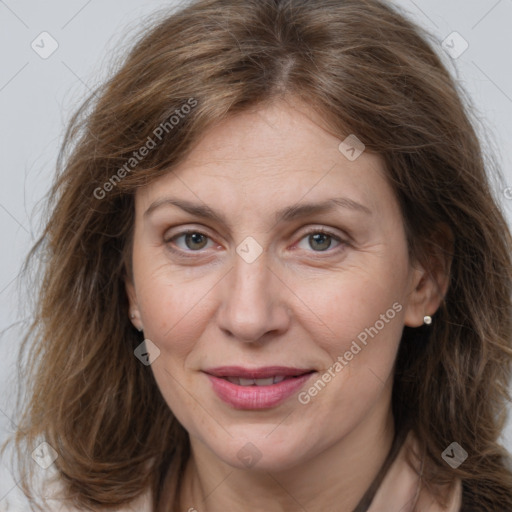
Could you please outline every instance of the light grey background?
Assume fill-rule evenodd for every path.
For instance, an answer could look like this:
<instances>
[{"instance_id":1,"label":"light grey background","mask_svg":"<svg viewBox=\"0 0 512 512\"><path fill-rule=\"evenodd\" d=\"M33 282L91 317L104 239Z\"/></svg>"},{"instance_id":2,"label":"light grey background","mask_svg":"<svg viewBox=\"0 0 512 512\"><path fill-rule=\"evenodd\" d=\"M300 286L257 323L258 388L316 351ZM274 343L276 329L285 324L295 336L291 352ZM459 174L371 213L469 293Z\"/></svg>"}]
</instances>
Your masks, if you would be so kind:
<instances>
[{"instance_id":1,"label":"light grey background","mask_svg":"<svg viewBox=\"0 0 512 512\"><path fill-rule=\"evenodd\" d=\"M95 84L105 76L110 55L118 50L120 41L127 42L141 18L160 8L173 6L178 2L123 0L66 0L30 1L0 0L0 134L1 146L0 225L2 236L0 270L0 443L14 427L12 412L15 387L15 359L24 324L30 313L19 303L17 289L21 262L39 230L36 206L48 189L65 126L70 114ZM468 91L476 106L479 118L485 123L492 142L488 149L503 165L506 183L497 187L496 192L512 225L512 187L512 155L512 74L511 61L512 39L512 0L396 0L409 11L410 16L438 37L440 51L453 72ZM440 42L455 30L470 45L460 57L453 59L442 50ZM19 492L4 460L0 464L0 510L4 496L8 495L11 502ZM30 47L33 41L42 46L39 36L45 30L58 42L58 49L45 60ZM510 421L503 442L512 452L512 425ZM51 41L47 39L40 51L48 51ZM457 41L455 49L462 48Z\"/></svg>"}]
</instances>

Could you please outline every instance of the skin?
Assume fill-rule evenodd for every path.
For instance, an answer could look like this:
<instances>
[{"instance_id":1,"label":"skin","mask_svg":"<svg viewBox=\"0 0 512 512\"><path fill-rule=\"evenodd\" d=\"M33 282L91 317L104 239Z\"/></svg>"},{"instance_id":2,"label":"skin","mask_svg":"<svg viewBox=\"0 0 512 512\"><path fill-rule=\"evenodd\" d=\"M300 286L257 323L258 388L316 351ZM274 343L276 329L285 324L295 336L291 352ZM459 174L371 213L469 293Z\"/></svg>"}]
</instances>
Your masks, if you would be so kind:
<instances>
[{"instance_id":1,"label":"skin","mask_svg":"<svg viewBox=\"0 0 512 512\"><path fill-rule=\"evenodd\" d=\"M337 149L341 139L327 132L307 106L282 100L227 119L206 133L184 162L136 193L132 281L126 283L133 323L160 349L160 356L150 365L159 387L170 408L190 435L192 453L181 494L182 510L214 511L235 510L296 511L303 507L310 512L352 510L378 471L390 448L394 427L390 406L394 364L403 326L420 327L426 314L432 315L440 304L443 279L409 260L402 217L380 157L366 151L351 162ZM317 369L319 376L347 351L360 332L371 326L397 302L402 308L307 405L301 404L295 395L273 409L252 411L238 410L218 399L202 369L234 364L250 368L275 365ZM288 221L275 219L275 213L283 208L335 197L349 198L369 209L370 213L344 207ZM145 214L152 204L168 196L212 207L226 218L227 224L193 215L171 204L162 205ZM248 235L254 238L264 251L253 263L247 263L235 250ZM250 441L262 456L254 466L246 467L236 454ZM190 239L179 233L190 228L207 236ZM311 239L318 229L328 229L335 237ZM177 256L169 247L192 257Z\"/></svg>"}]
</instances>

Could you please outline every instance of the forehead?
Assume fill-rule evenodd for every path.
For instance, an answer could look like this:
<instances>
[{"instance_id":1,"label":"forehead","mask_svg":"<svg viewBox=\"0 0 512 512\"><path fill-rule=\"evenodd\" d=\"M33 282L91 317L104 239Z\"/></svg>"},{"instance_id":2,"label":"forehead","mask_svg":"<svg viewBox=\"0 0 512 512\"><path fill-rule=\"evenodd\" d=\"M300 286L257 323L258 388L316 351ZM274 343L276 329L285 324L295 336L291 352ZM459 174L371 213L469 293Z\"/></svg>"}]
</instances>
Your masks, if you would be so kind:
<instances>
[{"instance_id":1,"label":"forehead","mask_svg":"<svg viewBox=\"0 0 512 512\"><path fill-rule=\"evenodd\" d=\"M258 204L265 210L273 209L277 210L291 204L318 201L341 195L364 205L383 215L387 209L395 207L393 193L386 179L383 160L380 156L365 151L354 160L350 160L339 148L342 139L325 130L319 117L306 106L279 102L235 115L217 124L205 132L186 159L168 173L137 192L138 209L147 209L152 202L169 194L190 200L216 204L220 208L229 205L249 208L252 212Z\"/></svg>"}]
</instances>

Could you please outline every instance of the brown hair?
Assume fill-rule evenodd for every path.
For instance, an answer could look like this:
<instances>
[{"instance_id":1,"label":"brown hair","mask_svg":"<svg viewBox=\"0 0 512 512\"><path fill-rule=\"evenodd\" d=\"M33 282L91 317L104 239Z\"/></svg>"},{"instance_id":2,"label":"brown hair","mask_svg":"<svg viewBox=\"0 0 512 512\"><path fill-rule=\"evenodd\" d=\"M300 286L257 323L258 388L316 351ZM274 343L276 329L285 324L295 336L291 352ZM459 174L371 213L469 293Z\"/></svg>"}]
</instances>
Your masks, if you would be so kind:
<instances>
[{"instance_id":1,"label":"brown hair","mask_svg":"<svg viewBox=\"0 0 512 512\"><path fill-rule=\"evenodd\" d=\"M161 500L164 476L171 463L177 468L175 483L188 456L188 436L163 399L149 368L141 364L132 353L143 339L130 323L124 283L129 276L135 190L171 169L186 156L204 131L223 119L276 98L293 95L319 112L332 133L341 139L355 133L369 151L381 154L402 211L412 258L428 266L435 265L433 254L449 251L452 258L449 288L430 328L405 329L397 358L392 407L397 427L411 428L426 455L424 481L431 487L454 484L456 477L463 480L465 502L475 511L512 511L512 475L506 450L497 442L505 422L511 366L512 311L511 236L485 173L499 167L483 154L465 92L457 85L428 41L437 42L392 6L378 0L198 0L150 26L109 81L97 90L72 118L58 162L59 172L49 198L49 217L43 234L27 261L27 266L44 243L49 251L42 269L35 318L21 349L20 363L27 378L27 395L15 440L19 458L24 459L41 435L58 453L56 468L75 505L99 509L129 502L150 486L156 509ZM455 440L470 454L464 464L453 470L440 455ZM151 137L156 146L132 166L126 164ZM447 226L453 235L453 246L443 245L438 226ZM30 469L21 474L23 490L30 495ZM197 104L184 115L183 104ZM154 131L166 126L158 142ZM170 119L173 114L181 118L175 126Z\"/></svg>"}]
</instances>

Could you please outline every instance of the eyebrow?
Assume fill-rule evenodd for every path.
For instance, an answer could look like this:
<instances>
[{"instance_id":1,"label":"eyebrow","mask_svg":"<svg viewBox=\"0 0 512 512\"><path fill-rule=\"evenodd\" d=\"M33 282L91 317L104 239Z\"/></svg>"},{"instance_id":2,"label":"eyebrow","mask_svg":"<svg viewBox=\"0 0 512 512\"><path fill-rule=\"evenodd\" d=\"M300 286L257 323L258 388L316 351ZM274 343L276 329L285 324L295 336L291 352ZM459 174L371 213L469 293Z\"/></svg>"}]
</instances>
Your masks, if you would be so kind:
<instances>
[{"instance_id":1,"label":"eyebrow","mask_svg":"<svg viewBox=\"0 0 512 512\"><path fill-rule=\"evenodd\" d=\"M329 199L321 202L307 203L299 205L294 205L286 207L275 213L275 222L286 222L316 214L327 213L334 211L339 207L368 215L372 215L372 211L367 207L351 199L343 197ZM229 227L230 224L224 216L219 212L204 204L195 203L187 200L169 197L156 200L152 203L144 213L144 217L148 216L157 209L163 206L175 206L192 215L202 218L212 220L225 225Z\"/></svg>"}]
</instances>

